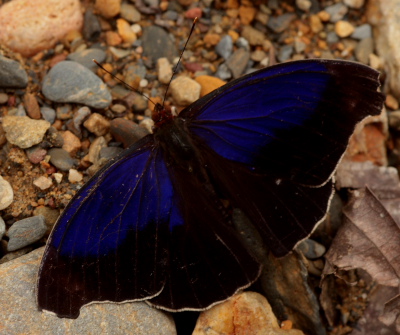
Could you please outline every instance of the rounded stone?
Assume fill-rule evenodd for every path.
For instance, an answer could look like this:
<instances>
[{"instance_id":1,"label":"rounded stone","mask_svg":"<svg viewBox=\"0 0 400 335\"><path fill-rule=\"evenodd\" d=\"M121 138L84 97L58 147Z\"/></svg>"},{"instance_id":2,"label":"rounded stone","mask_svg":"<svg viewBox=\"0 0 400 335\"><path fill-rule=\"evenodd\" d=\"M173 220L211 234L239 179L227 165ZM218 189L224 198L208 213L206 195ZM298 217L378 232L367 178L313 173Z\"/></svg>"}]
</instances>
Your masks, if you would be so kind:
<instances>
[{"instance_id":1,"label":"rounded stone","mask_svg":"<svg viewBox=\"0 0 400 335\"><path fill-rule=\"evenodd\" d=\"M171 82L170 89L173 98L176 104L182 106L186 106L192 103L197 100L200 96L201 88L200 84L193 80L187 77L181 76L175 79Z\"/></svg>"},{"instance_id":2,"label":"rounded stone","mask_svg":"<svg viewBox=\"0 0 400 335\"><path fill-rule=\"evenodd\" d=\"M20 249L33 243L37 241L43 237L46 233L47 229L44 216L40 215L31 217L15 222L10 228L7 233L9 238L9 242L7 246L7 251L14 251Z\"/></svg>"},{"instance_id":3,"label":"rounded stone","mask_svg":"<svg viewBox=\"0 0 400 335\"><path fill-rule=\"evenodd\" d=\"M6 180L1 176L0 177L0 210L2 210L6 208L12 203L14 196L13 190L9 182Z\"/></svg>"},{"instance_id":4,"label":"rounded stone","mask_svg":"<svg viewBox=\"0 0 400 335\"><path fill-rule=\"evenodd\" d=\"M27 74L24 69L19 62L5 57L0 55L0 87L13 88L25 88L28 83L28 78Z\"/></svg>"}]
</instances>

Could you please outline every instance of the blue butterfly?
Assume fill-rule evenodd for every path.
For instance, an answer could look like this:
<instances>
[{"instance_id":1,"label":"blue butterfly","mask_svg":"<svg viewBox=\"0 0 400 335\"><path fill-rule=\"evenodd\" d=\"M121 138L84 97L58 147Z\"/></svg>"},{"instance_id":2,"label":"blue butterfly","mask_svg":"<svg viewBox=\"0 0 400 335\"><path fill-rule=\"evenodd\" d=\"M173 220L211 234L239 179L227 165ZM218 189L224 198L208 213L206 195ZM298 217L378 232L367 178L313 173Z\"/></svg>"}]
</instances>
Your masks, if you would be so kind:
<instances>
[{"instance_id":1,"label":"blue butterfly","mask_svg":"<svg viewBox=\"0 0 400 335\"><path fill-rule=\"evenodd\" d=\"M276 256L283 256L292 250L298 242L309 236L316 224L324 218L333 192L332 175L347 146L356 124L369 115L379 115L385 98L379 91L378 72L366 66L352 62L325 60L306 60L277 65L255 72L233 81L203 97L185 109L177 117L157 103L153 117L155 123L154 134L146 136L103 167L73 198L58 220L49 239L40 268L37 287L37 301L40 309L55 312L59 317L77 318L82 306L94 301L146 301L155 306L169 311L202 310L229 297L252 284L260 276L261 267L251 251L246 248L231 223L232 208L240 208L253 223L266 244Z\"/></svg>"}]
</instances>

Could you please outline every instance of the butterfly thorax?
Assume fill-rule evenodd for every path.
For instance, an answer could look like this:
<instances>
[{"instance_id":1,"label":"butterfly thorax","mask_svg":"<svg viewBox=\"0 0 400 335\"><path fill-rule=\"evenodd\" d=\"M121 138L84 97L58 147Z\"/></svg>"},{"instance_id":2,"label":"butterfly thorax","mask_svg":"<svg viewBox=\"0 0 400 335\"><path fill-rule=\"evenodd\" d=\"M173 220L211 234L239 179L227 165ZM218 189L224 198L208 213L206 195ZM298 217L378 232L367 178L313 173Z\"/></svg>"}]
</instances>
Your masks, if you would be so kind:
<instances>
[{"instance_id":1,"label":"butterfly thorax","mask_svg":"<svg viewBox=\"0 0 400 335\"><path fill-rule=\"evenodd\" d=\"M162 105L158 103L156 103L154 108L152 112L152 119L154 122L154 132L155 132L166 123L170 123L175 117L172 113L171 109Z\"/></svg>"}]
</instances>

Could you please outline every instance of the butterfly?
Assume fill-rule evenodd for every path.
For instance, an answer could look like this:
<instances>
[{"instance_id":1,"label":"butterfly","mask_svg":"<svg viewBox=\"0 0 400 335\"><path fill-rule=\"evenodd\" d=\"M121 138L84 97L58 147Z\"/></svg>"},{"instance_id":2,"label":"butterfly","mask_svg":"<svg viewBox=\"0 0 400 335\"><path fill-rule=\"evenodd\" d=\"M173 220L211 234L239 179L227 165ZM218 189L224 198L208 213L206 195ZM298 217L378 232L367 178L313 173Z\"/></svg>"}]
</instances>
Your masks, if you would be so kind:
<instances>
[{"instance_id":1,"label":"butterfly","mask_svg":"<svg viewBox=\"0 0 400 335\"><path fill-rule=\"evenodd\" d=\"M253 283L260 276L261 266L232 225L232 208L240 208L252 222L268 248L277 256L285 256L302 240L308 237L318 223L324 219L333 193L332 175L346 148L357 123L368 116L380 114L385 96L378 92L378 72L367 66L352 62L333 60L303 60L276 65L249 74L220 87L187 107L175 118L169 109L157 104L153 112L154 132L134 144L108 163L84 185L67 206L59 218L48 240L38 275L37 300L39 309L53 312L60 317L77 318L81 307L92 302L146 301L153 306L170 311L203 310L230 297Z\"/></svg>"}]
</instances>

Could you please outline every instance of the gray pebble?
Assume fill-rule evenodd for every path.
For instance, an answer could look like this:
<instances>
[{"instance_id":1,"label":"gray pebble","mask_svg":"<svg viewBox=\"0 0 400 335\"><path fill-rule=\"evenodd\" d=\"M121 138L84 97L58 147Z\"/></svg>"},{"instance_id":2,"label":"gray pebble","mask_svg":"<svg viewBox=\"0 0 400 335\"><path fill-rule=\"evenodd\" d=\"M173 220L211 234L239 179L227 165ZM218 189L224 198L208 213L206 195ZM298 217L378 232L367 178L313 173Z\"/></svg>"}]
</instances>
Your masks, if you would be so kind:
<instances>
[{"instance_id":1,"label":"gray pebble","mask_svg":"<svg viewBox=\"0 0 400 335\"><path fill-rule=\"evenodd\" d=\"M1 176L0 177L0 210L2 210L6 208L12 203L14 194L13 195L13 190L9 182L6 180Z\"/></svg>"},{"instance_id":2,"label":"gray pebble","mask_svg":"<svg viewBox=\"0 0 400 335\"><path fill-rule=\"evenodd\" d=\"M173 10L166 10L168 11L164 12L162 16L164 20L169 20L174 21L178 20L179 16L179 13Z\"/></svg>"},{"instance_id":3,"label":"gray pebble","mask_svg":"<svg viewBox=\"0 0 400 335\"><path fill-rule=\"evenodd\" d=\"M80 108L74 113L73 118L73 124L75 129L78 133L79 135L81 132L81 127L84 121L91 115L91 109L85 106Z\"/></svg>"},{"instance_id":4,"label":"gray pebble","mask_svg":"<svg viewBox=\"0 0 400 335\"><path fill-rule=\"evenodd\" d=\"M321 257L325 254L326 250L326 248L321 244L311 239L307 239L303 241L296 247L296 248L302 252L306 258L311 259L316 259Z\"/></svg>"},{"instance_id":5,"label":"gray pebble","mask_svg":"<svg viewBox=\"0 0 400 335\"><path fill-rule=\"evenodd\" d=\"M50 127L47 133L46 139L52 146L60 148L64 145L64 139L57 129L53 127Z\"/></svg>"},{"instance_id":6,"label":"gray pebble","mask_svg":"<svg viewBox=\"0 0 400 335\"><path fill-rule=\"evenodd\" d=\"M1 240L5 233L5 229L6 229L5 223L2 217L0 217L0 240Z\"/></svg>"},{"instance_id":7,"label":"gray pebble","mask_svg":"<svg viewBox=\"0 0 400 335\"><path fill-rule=\"evenodd\" d=\"M254 46L261 45L265 42L266 38L266 36L260 31L248 25L247 25L243 27L242 33L242 37L246 39L249 43L250 45Z\"/></svg>"},{"instance_id":8,"label":"gray pebble","mask_svg":"<svg viewBox=\"0 0 400 335\"><path fill-rule=\"evenodd\" d=\"M84 19L84 23L82 31L83 35L85 39L93 42L98 40L102 31L100 21L90 8L87 8L85 12Z\"/></svg>"},{"instance_id":9,"label":"gray pebble","mask_svg":"<svg viewBox=\"0 0 400 335\"><path fill-rule=\"evenodd\" d=\"M0 104L4 104L8 102L8 95L6 93L0 92Z\"/></svg>"},{"instance_id":10,"label":"gray pebble","mask_svg":"<svg viewBox=\"0 0 400 335\"><path fill-rule=\"evenodd\" d=\"M233 41L231 36L230 35L227 35L223 36L215 48L215 52L226 60L227 59L229 58L232 53L233 47Z\"/></svg>"},{"instance_id":11,"label":"gray pebble","mask_svg":"<svg viewBox=\"0 0 400 335\"><path fill-rule=\"evenodd\" d=\"M73 116L73 111L70 105L67 104L62 106L57 107L56 112L57 119L64 120L68 120L72 118Z\"/></svg>"},{"instance_id":12,"label":"gray pebble","mask_svg":"<svg viewBox=\"0 0 400 335\"><path fill-rule=\"evenodd\" d=\"M292 45L283 45L279 50L277 57L280 62L284 62L290 59L293 53L294 48L293 47Z\"/></svg>"},{"instance_id":13,"label":"gray pebble","mask_svg":"<svg viewBox=\"0 0 400 335\"><path fill-rule=\"evenodd\" d=\"M227 65L225 64L227 63L222 63L218 68L218 69L215 74L215 76L223 80L229 80L231 77L232 79L232 74Z\"/></svg>"},{"instance_id":14,"label":"gray pebble","mask_svg":"<svg viewBox=\"0 0 400 335\"><path fill-rule=\"evenodd\" d=\"M101 79L81 64L71 61L62 61L53 67L43 80L43 84L42 91L46 98L55 102L64 102L79 103L96 108L105 108L109 106L111 102L111 95L106 86Z\"/></svg>"},{"instance_id":15,"label":"gray pebble","mask_svg":"<svg viewBox=\"0 0 400 335\"><path fill-rule=\"evenodd\" d=\"M62 171L67 171L72 168L73 168L76 162L75 161L66 150L59 148L53 148L48 151L48 155L50 155L50 162L57 168Z\"/></svg>"},{"instance_id":16,"label":"gray pebble","mask_svg":"<svg viewBox=\"0 0 400 335\"><path fill-rule=\"evenodd\" d=\"M144 2L145 2L147 6L152 7L158 7L159 5L159 0L144 0Z\"/></svg>"},{"instance_id":17,"label":"gray pebble","mask_svg":"<svg viewBox=\"0 0 400 335\"><path fill-rule=\"evenodd\" d=\"M45 106L44 106L40 108L41 116L42 114L43 118L51 124L52 124L55 122L56 116L56 111L52 108Z\"/></svg>"},{"instance_id":18,"label":"gray pebble","mask_svg":"<svg viewBox=\"0 0 400 335\"><path fill-rule=\"evenodd\" d=\"M123 151L123 149L119 147L104 147L100 149L99 159L104 159L107 161L115 157Z\"/></svg>"},{"instance_id":19,"label":"gray pebble","mask_svg":"<svg viewBox=\"0 0 400 335\"><path fill-rule=\"evenodd\" d=\"M267 26L276 33L280 33L287 29L292 21L296 19L296 15L292 13L285 13L285 14L275 17L271 17L269 18Z\"/></svg>"},{"instance_id":20,"label":"gray pebble","mask_svg":"<svg viewBox=\"0 0 400 335\"><path fill-rule=\"evenodd\" d=\"M93 62L93 59L100 63L104 62L106 58L106 54L103 50L95 48L90 48L92 49L87 49L80 51L74 52L68 55L66 59L74 61L84 66L94 72L96 72L99 67Z\"/></svg>"},{"instance_id":21,"label":"gray pebble","mask_svg":"<svg viewBox=\"0 0 400 335\"><path fill-rule=\"evenodd\" d=\"M174 59L178 56L178 52L173 42L166 31L160 27L154 26L150 26L143 29L142 42L143 52L143 56L149 57L154 64L155 64L158 58L166 57L172 63Z\"/></svg>"},{"instance_id":22,"label":"gray pebble","mask_svg":"<svg viewBox=\"0 0 400 335\"><path fill-rule=\"evenodd\" d=\"M327 12L330 14L330 22L336 22L342 19L347 14L348 10L348 8L342 3L338 3L331 6L326 7L325 10Z\"/></svg>"},{"instance_id":23,"label":"gray pebble","mask_svg":"<svg viewBox=\"0 0 400 335\"><path fill-rule=\"evenodd\" d=\"M110 132L115 139L123 144L125 148L131 145L136 142L140 139L149 134L144 128L140 127L135 123L129 120L121 118L114 118L110 123Z\"/></svg>"},{"instance_id":24,"label":"gray pebble","mask_svg":"<svg viewBox=\"0 0 400 335\"><path fill-rule=\"evenodd\" d=\"M236 42L236 44L238 48L242 48L246 50L246 51L250 51L250 46L248 41L243 37L239 37Z\"/></svg>"},{"instance_id":25,"label":"gray pebble","mask_svg":"<svg viewBox=\"0 0 400 335\"><path fill-rule=\"evenodd\" d=\"M226 64L235 79L240 77L244 72L248 64L250 57L250 53L244 49L240 48L235 51L232 55L226 62Z\"/></svg>"},{"instance_id":26,"label":"gray pebble","mask_svg":"<svg viewBox=\"0 0 400 335\"><path fill-rule=\"evenodd\" d=\"M28 83L28 77L26 72L19 62L5 57L0 55L0 87L13 88L25 88Z\"/></svg>"},{"instance_id":27,"label":"gray pebble","mask_svg":"<svg viewBox=\"0 0 400 335\"><path fill-rule=\"evenodd\" d=\"M9 142L23 149L29 148L30 147L41 142L46 132L50 126L50 122L43 120L37 120L31 119L26 116L12 116L8 115L3 118L3 128L6 133L6 137Z\"/></svg>"},{"instance_id":28,"label":"gray pebble","mask_svg":"<svg viewBox=\"0 0 400 335\"><path fill-rule=\"evenodd\" d=\"M136 23L140 21L141 19L141 15L139 11L133 5L125 3L122 3L121 6L120 12L120 16L126 20L132 23Z\"/></svg>"},{"instance_id":29,"label":"gray pebble","mask_svg":"<svg viewBox=\"0 0 400 335\"><path fill-rule=\"evenodd\" d=\"M364 24L355 28L354 32L352 33L351 38L357 39L358 40L362 40L366 38L371 38L372 36L372 28L370 24Z\"/></svg>"},{"instance_id":30,"label":"gray pebble","mask_svg":"<svg viewBox=\"0 0 400 335\"><path fill-rule=\"evenodd\" d=\"M306 48L306 44L301 40L302 39L296 38L294 42L294 46L296 53L300 54L304 52Z\"/></svg>"},{"instance_id":31,"label":"gray pebble","mask_svg":"<svg viewBox=\"0 0 400 335\"><path fill-rule=\"evenodd\" d=\"M138 78L142 79L145 78L147 71L145 66L140 64L130 64L132 65L128 65L124 71L124 78L127 83L135 82L134 81Z\"/></svg>"},{"instance_id":32,"label":"gray pebble","mask_svg":"<svg viewBox=\"0 0 400 335\"><path fill-rule=\"evenodd\" d=\"M326 41L331 44L339 42L339 38L335 32L333 31L329 32L328 31Z\"/></svg>"},{"instance_id":33,"label":"gray pebble","mask_svg":"<svg viewBox=\"0 0 400 335\"><path fill-rule=\"evenodd\" d=\"M15 222L10 228L7 233L9 240L7 247L7 251L14 251L20 249L33 243L37 241L42 238L45 234L47 229L44 216L40 215L31 217Z\"/></svg>"},{"instance_id":34,"label":"gray pebble","mask_svg":"<svg viewBox=\"0 0 400 335\"><path fill-rule=\"evenodd\" d=\"M365 64L369 64L369 56L373 53L374 47L374 43L372 38L367 38L360 41L357 46L355 52L356 59L360 62Z\"/></svg>"}]
</instances>

